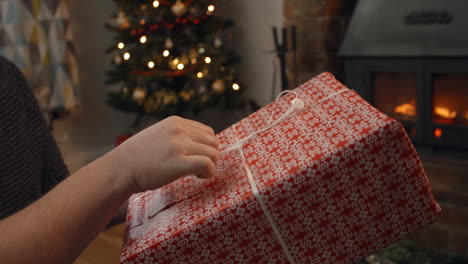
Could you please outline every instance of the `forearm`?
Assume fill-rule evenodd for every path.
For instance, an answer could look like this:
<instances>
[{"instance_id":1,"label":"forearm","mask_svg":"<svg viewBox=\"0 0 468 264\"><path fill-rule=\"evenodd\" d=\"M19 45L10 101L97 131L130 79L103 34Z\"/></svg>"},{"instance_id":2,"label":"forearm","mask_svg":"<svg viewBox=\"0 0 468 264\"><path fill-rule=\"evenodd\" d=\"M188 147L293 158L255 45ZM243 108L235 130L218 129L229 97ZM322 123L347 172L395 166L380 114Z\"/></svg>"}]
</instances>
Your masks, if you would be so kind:
<instances>
[{"instance_id":1,"label":"forearm","mask_svg":"<svg viewBox=\"0 0 468 264\"><path fill-rule=\"evenodd\" d=\"M2 263L39 263L56 264L71 263L82 251L109 223L132 193L155 189L186 175L196 175L200 177L209 177L214 175L219 153L218 149L219 145L212 129L197 122L172 116L140 132L103 157L90 164L68 178L39 200L16 214L0 221L0 259Z\"/></svg>"},{"instance_id":2,"label":"forearm","mask_svg":"<svg viewBox=\"0 0 468 264\"><path fill-rule=\"evenodd\" d=\"M126 184L122 182L124 177L119 177L108 157L104 156L73 174L46 195L28 207L14 215L0 222L0 233L3 237L0 241L0 259L5 263L71 263L106 226L122 205L130 197L130 192L125 188Z\"/></svg>"}]
</instances>

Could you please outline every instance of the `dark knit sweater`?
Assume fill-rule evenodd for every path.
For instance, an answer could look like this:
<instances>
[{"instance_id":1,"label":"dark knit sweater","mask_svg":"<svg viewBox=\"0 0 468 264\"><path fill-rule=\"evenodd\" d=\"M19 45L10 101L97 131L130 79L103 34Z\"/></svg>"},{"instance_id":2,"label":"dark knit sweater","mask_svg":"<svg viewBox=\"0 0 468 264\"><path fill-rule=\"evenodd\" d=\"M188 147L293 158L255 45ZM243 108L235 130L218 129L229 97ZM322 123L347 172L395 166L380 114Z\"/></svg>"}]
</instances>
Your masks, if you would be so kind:
<instances>
[{"instance_id":1,"label":"dark knit sweater","mask_svg":"<svg viewBox=\"0 0 468 264\"><path fill-rule=\"evenodd\" d=\"M26 207L46 193L68 175L68 171L63 161L55 141L50 132L32 91L19 70L10 62L0 56L0 220Z\"/></svg>"}]
</instances>

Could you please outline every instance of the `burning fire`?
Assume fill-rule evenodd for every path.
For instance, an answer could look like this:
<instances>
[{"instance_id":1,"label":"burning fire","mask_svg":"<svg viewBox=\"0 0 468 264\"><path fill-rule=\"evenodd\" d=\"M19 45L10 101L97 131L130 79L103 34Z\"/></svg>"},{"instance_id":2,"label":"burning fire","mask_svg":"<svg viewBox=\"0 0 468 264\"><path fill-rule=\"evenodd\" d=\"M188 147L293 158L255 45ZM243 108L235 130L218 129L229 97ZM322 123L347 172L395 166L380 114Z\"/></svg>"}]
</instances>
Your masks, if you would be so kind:
<instances>
[{"instance_id":1,"label":"burning fire","mask_svg":"<svg viewBox=\"0 0 468 264\"><path fill-rule=\"evenodd\" d=\"M453 119L457 116L457 112L453 110L447 109L449 108L439 107L435 107L434 109L434 113L439 116L446 119Z\"/></svg>"},{"instance_id":2,"label":"burning fire","mask_svg":"<svg viewBox=\"0 0 468 264\"><path fill-rule=\"evenodd\" d=\"M396 113L408 116L416 116L417 112L416 111L416 107L414 103L405 103L395 107L395 113Z\"/></svg>"},{"instance_id":3,"label":"burning fire","mask_svg":"<svg viewBox=\"0 0 468 264\"><path fill-rule=\"evenodd\" d=\"M396 106L394 110L396 114L397 113L402 115L409 116L413 117L417 115L416 106L414 102L409 102L411 103L406 103ZM434 108L434 113L439 117L445 119L455 119L457 116L457 112L448 108L442 107L438 107L438 106ZM468 111L464 113L464 117L467 121L468 119Z\"/></svg>"}]
</instances>

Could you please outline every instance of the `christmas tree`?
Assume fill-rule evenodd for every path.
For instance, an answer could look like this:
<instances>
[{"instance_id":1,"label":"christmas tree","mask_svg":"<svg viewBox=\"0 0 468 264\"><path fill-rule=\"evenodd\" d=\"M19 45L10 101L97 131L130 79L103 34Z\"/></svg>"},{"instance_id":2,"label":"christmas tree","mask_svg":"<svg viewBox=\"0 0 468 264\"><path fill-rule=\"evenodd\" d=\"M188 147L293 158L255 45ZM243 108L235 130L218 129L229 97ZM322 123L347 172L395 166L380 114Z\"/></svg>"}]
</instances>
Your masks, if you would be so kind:
<instances>
[{"instance_id":1,"label":"christmas tree","mask_svg":"<svg viewBox=\"0 0 468 264\"><path fill-rule=\"evenodd\" d=\"M118 83L122 85L119 91L110 92L107 101L111 106L119 110L137 114L133 127L137 125L140 119L145 116L155 116L161 118L171 115L191 116L208 107L216 107L229 110L243 104L241 93L244 87L239 84L234 66L240 59L235 53L226 51L223 45L225 30L232 25L232 21L217 15L217 6L210 0L115 0L118 7L118 13L112 16L112 22L106 26L115 32L115 44L107 50L114 55L111 69L108 73L108 83Z\"/></svg>"}]
</instances>

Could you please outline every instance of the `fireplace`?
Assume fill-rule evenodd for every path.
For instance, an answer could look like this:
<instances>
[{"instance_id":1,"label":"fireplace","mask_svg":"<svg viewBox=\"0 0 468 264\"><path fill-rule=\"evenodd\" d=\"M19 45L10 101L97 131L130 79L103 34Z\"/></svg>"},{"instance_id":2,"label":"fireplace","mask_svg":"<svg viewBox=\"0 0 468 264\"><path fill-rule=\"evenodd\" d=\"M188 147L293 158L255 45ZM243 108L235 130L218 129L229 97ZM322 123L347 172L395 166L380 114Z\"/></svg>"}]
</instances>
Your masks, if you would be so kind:
<instances>
[{"instance_id":1,"label":"fireplace","mask_svg":"<svg viewBox=\"0 0 468 264\"><path fill-rule=\"evenodd\" d=\"M411 1L399 0L359 0L352 17L340 49L339 54L344 61L345 77L344 82L377 108L401 122L418 150L431 184L436 199L443 208L441 216L436 223L415 234L411 238L419 246L468 256L468 164L468 35L463 33L467 30L468 20L468 0L415 0Z\"/></svg>"},{"instance_id":2,"label":"fireplace","mask_svg":"<svg viewBox=\"0 0 468 264\"><path fill-rule=\"evenodd\" d=\"M403 124L414 144L440 148L468 150L468 35L463 34L468 24L468 0L420 0L416 1L394 0L389 1L359 0L340 50L340 55L345 61L345 81L348 86L356 91L365 99L382 111L398 120Z\"/></svg>"}]
</instances>

